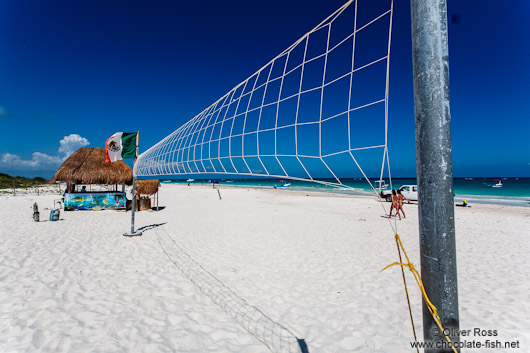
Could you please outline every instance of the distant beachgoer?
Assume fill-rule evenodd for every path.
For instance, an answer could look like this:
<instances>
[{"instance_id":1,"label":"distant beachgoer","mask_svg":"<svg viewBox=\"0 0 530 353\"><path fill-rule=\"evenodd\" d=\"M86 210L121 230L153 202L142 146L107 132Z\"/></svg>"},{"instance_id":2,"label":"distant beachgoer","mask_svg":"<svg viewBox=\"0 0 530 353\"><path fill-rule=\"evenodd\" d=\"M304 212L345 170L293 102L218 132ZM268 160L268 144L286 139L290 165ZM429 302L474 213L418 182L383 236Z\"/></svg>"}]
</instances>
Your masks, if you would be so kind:
<instances>
[{"instance_id":1,"label":"distant beachgoer","mask_svg":"<svg viewBox=\"0 0 530 353\"><path fill-rule=\"evenodd\" d=\"M471 207L465 199L464 201L463 199L462 204L458 204L455 206L466 207Z\"/></svg>"},{"instance_id":2,"label":"distant beachgoer","mask_svg":"<svg viewBox=\"0 0 530 353\"><path fill-rule=\"evenodd\" d=\"M396 214L399 218L401 221L401 217L398 211L399 200L397 195L396 190L392 190L392 202L388 218L391 218L392 216L392 212L395 208L396 210Z\"/></svg>"},{"instance_id":3,"label":"distant beachgoer","mask_svg":"<svg viewBox=\"0 0 530 353\"><path fill-rule=\"evenodd\" d=\"M410 202L401 192L401 190L397 190L397 196L398 204L397 213L399 214L400 209L402 213L404 218L406 219L405 213L403 207L403 200L407 200L409 204Z\"/></svg>"},{"instance_id":4,"label":"distant beachgoer","mask_svg":"<svg viewBox=\"0 0 530 353\"><path fill-rule=\"evenodd\" d=\"M86 192L86 186L82 186L81 192L84 193Z\"/></svg>"}]
</instances>

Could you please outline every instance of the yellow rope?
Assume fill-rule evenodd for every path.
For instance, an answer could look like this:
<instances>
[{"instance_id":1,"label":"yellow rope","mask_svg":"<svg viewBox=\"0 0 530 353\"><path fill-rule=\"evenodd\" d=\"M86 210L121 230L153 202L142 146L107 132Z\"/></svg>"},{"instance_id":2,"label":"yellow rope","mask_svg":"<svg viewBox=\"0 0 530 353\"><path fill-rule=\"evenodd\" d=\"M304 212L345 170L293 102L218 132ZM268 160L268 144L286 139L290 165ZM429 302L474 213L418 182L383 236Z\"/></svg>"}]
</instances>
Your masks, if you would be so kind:
<instances>
[{"instance_id":1,"label":"yellow rope","mask_svg":"<svg viewBox=\"0 0 530 353\"><path fill-rule=\"evenodd\" d=\"M452 343L451 339L445 334L442 322L437 312L437 308L433 305L428 296L425 289L419 273L415 268L411 262L406 252L404 247L398 234L396 233L395 238L403 252L404 255L407 261L407 263L396 262L387 266L380 271L383 271L394 266L398 265L404 267L408 267L411 272L412 272L421 292L427 306L433 318L446 339L449 342L452 349L455 353L458 353ZM405 286L405 292L407 289ZM408 297L408 291L407 294Z\"/></svg>"},{"instance_id":2,"label":"yellow rope","mask_svg":"<svg viewBox=\"0 0 530 353\"><path fill-rule=\"evenodd\" d=\"M407 284L405 276L405 272L403 266L401 266L402 276L403 279L406 296L411 323L412 328L415 342L416 344L416 349L417 353L420 353L419 350L417 337L415 329L414 321L412 311L409 295L408 290ZM401 251L399 245L399 244L397 239L396 238L396 243L400 264L402 261Z\"/></svg>"}]
</instances>

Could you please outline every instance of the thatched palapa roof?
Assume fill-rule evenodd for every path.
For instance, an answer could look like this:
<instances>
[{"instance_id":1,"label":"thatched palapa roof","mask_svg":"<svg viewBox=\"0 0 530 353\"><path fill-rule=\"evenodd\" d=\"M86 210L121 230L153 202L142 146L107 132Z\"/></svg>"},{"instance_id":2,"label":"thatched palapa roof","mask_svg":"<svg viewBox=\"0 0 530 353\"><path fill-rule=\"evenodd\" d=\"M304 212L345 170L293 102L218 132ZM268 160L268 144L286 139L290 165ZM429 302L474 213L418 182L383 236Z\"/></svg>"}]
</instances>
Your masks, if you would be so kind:
<instances>
[{"instance_id":1,"label":"thatched palapa roof","mask_svg":"<svg viewBox=\"0 0 530 353\"><path fill-rule=\"evenodd\" d=\"M151 179L147 180L137 180L136 183L136 192L141 195L152 195L156 193L158 191L159 181L158 179Z\"/></svg>"},{"instance_id":2,"label":"thatched palapa roof","mask_svg":"<svg viewBox=\"0 0 530 353\"><path fill-rule=\"evenodd\" d=\"M57 171L49 183L61 182L65 182L81 184L108 184L108 185L125 183L131 186L133 177L132 169L122 160L111 163L105 163L106 153L104 148L92 148L82 147L71 155L61 166Z\"/></svg>"}]
</instances>

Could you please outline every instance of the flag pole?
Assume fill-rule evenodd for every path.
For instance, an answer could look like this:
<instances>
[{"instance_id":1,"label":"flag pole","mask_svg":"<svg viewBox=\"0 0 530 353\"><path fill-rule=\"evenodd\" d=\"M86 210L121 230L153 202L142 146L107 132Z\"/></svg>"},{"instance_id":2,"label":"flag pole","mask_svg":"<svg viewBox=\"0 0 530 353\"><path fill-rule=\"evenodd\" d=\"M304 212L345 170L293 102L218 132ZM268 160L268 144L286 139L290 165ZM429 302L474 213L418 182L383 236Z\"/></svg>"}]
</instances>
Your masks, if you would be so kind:
<instances>
[{"instance_id":1,"label":"flag pole","mask_svg":"<svg viewBox=\"0 0 530 353\"><path fill-rule=\"evenodd\" d=\"M135 157L133 161L133 187L132 192L131 225L131 229L130 233L125 233L122 235L127 236L141 236L142 232L141 231L135 232L134 229L135 216L136 200L136 163L138 154L139 138L139 131L137 132L136 143L136 152Z\"/></svg>"}]
</instances>

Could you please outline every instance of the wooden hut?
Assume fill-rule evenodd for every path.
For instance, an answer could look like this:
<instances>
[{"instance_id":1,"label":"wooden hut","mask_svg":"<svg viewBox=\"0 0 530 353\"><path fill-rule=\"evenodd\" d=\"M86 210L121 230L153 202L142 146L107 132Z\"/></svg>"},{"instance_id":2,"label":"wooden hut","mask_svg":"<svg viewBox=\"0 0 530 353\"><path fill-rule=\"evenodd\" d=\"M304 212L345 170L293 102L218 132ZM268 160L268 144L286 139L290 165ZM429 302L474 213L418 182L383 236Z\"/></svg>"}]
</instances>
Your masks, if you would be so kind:
<instances>
[{"instance_id":1,"label":"wooden hut","mask_svg":"<svg viewBox=\"0 0 530 353\"><path fill-rule=\"evenodd\" d=\"M158 199L159 179L147 179L145 180L136 180L136 189L137 199L139 203L139 210L147 210L151 209L151 197L155 198L158 210Z\"/></svg>"},{"instance_id":2,"label":"wooden hut","mask_svg":"<svg viewBox=\"0 0 530 353\"><path fill-rule=\"evenodd\" d=\"M92 148L82 147L71 155L59 168L49 183L55 183L60 182L67 183L67 189L65 193L65 211L68 207L74 209L93 209L125 207L127 201L125 195L124 184L131 185L133 178L132 169L123 161L119 161L112 163L105 163L106 155L104 148ZM93 184L115 185L115 191L111 192L107 191L91 192L76 190L78 184L92 185ZM117 186L122 184L123 190L118 193Z\"/></svg>"},{"instance_id":3,"label":"wooden hut","mask_svg":"<svg viewBox=\"0 0 530 353\"><path fill-rule=\"evenodd\" d=\"M53 184L57 182L61 182L73 184L96 184L119 185L124 183L128 185L132 185L133 176L132 169L122 160L112 163L105 163L106 155L104 148L94 148L82 147L71 155L59 168L49 183Z\"/></svg>"}]
</instances>

